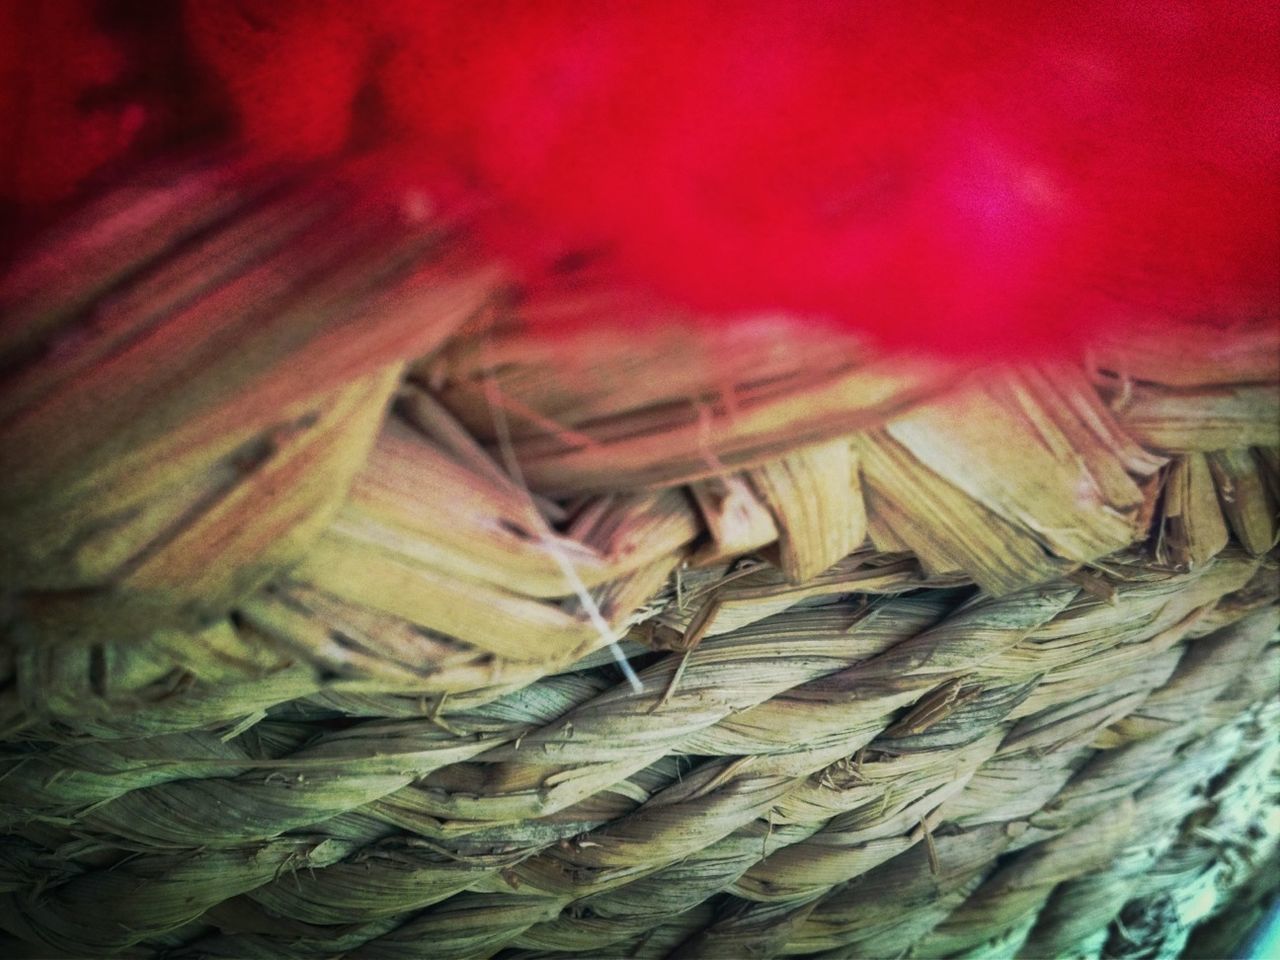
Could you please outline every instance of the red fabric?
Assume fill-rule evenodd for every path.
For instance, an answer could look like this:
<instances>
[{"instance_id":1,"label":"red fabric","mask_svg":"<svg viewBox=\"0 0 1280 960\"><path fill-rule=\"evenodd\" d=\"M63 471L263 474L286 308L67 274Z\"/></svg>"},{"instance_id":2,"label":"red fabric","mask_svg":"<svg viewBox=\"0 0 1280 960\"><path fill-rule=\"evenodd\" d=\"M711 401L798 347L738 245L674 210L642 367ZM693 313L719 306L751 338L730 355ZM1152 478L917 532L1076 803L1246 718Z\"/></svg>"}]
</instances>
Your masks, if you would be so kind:
<instances>
[{"instance_id":1,"label":"red fabric","mask_svg":"<svg viewBox=\"0 0 1280 960\"><path fill-rule=\"evenodd\" d=\"M91 97L118 77L123 65L121 50L95 23L93 6L83 0L0 0L0 143L0 198L36 204L62 198L84 178L126 149L143 120L136 109L95 106Z\"/></svg>"},{"instance_id":2,"label":"red fabric","mask_svg":"<svg viewBox=\"0 0 1280 960\"><path fill-rule=\"evenodd\" d=\"M693 0L457 0L187 0L185 23L194 57L225 90L247 147L266 156L316 156L369 140L398 147L403 177L432 179L442 164L509 204L532 225L515 255L548 245L603 250L617 271L717 316L778 309L870 333L891 345L1000 354L1062 348L1109 324L1153 319L1234 321L1274 315L1280 302L1280 21L1272 2L1086 0L1073 4ZM32 143L73 137L54 121ZM85 61L95 38L69 32L68 43L84 45ZM85 79L76 72L57 91Z\"/></svg>"}]
</instances>

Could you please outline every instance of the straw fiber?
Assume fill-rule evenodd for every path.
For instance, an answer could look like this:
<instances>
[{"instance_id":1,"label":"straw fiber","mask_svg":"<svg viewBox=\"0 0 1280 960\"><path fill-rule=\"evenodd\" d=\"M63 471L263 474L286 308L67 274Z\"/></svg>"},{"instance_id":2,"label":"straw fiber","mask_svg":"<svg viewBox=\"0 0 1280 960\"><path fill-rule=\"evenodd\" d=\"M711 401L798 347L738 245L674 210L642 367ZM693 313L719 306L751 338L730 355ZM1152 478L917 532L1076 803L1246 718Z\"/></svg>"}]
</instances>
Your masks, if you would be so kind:
<instances>
[{"instance_id":1,"label":"straw fiber","mask_svg":"<svg viewBox=\"0 0 1280 960\"><path fill-rule=\"evenodd\" d=\"M1176 957L1205 918L1266 902L1280 834L1277 570L1280 434L1275 323L1225 326L1196 340L1134 334L1095 344L1086 362L972 370L875 354L847 339L771 317L705 330L594 273L588 257L520 284L484 254L462 211L369 199L346 170L249 175L233 163L169 168L107 194L31 244L0 283L0 432L4 643L0 650L0 923L9 955L197 958L886 957Z\"/></svg>"}]
</instances>

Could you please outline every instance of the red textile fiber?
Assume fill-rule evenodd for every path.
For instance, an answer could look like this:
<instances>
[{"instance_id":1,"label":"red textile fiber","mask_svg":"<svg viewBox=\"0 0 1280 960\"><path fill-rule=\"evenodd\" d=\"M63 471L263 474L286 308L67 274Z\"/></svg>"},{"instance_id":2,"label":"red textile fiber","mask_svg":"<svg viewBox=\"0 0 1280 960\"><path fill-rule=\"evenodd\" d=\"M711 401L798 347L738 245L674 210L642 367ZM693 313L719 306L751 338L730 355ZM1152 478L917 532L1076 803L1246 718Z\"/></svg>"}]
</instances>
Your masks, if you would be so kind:
<instances>
[{"instance_id":1,"label":"red textile fiber","mask_svg":"<svg viewBox=\"0 0 1280 960\"><path fill-rule=\"evenodd\" d=\"M136 110L113 109L88 102L93 92L110 84L123 69L121 49L96 25L91 6L82 0L41 0L30 4L20 0L0 0L0 145L0 197L34 204L58 199L101 165L124 151L142 120Z\"/></svg>"},{"instance_id":2,"label":"red textile fiber","mask_svg":"<svg viewBox=\"0 0 1280 960\"><path fill-rule=\"evenodd\" d=\"M1200 321L1212 326L1275 317L1280 296L1280 12L1266 0L1085 1L1072 4L711 0L451 2L447 0L186 0L184 23L191 61L231 106L244 147L265 157L314 157L373 142L396 150L403 178L432 185L442 169L465 178L530 225L524 246L598 250L620 274L716 318L779 310L869 334L888 346L999 356L1066 349L1115 324ZM3 70L22 74L34 91L2 100L5 124L19 120L18 162L7 156L0 190L35 201L70 186L120 144L77 96L111 65L87 16L67 16L55 58L6 49ZM31 42L50 44L55 26L42 14ZM70 12L76 0L33 5Z\"/></svg>"}]
</instances>

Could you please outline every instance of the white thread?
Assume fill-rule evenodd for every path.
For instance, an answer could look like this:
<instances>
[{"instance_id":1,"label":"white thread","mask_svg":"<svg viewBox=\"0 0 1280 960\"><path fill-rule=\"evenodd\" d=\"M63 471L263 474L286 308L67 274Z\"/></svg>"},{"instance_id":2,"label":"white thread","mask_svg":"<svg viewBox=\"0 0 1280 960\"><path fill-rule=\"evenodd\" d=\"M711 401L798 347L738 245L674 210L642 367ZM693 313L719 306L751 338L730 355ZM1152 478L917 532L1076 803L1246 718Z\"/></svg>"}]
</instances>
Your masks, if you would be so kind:
<instances>
[{"instance_id":1,"label":"white thread","mask_svg":"<svg viewBox=\"0 0 1280 960\"><path fill-rule=\"evenodd\" d=\"M632 690L637 693L643 692L643 685L618 644L616 636L601 613L599 607L563 551L551 536L544 518L531 506L530 511L533 516L541 545L553 559L586 613L589 621L606 642L616 662ZM514 452L504 408L494 396L497 386L491 371L487 369L485 379L486 397L505 465L514 482L528 493L528 488Z\"/></svg>"}]
</instances>

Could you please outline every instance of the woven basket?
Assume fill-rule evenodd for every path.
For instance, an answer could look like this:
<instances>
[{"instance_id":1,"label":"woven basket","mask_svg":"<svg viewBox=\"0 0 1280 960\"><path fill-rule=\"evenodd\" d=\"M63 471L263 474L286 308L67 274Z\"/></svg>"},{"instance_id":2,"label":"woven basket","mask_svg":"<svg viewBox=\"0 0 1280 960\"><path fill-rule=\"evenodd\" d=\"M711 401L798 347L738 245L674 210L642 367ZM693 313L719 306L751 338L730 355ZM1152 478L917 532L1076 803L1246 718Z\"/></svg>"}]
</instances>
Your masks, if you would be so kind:
<instances>
[{"instance_id":1,"label":"woven basket","mask_svg":"<svg viewBox=\"0 0 1280 960\"><path fill-rule=\"evenodd\" d=\"M31 244L0 284L0 498L5 591L0 776L0 923L10 956L454 958L473 957L1174 957L1199 923L1240 902L1257 916L1280 837L1276 510L1280 497L1277 329L1274 322L1182 337L1137 334L1096 344L1087 364L965 370L872 354L855 343L771 319L698 333L578 262L519 289L468 235L466 219L413 196L395 204L371 201L342 170L248 175L232 162L165 169L107 194ZM573 351L537 332L558 319L611 318L575 336Z\"/></svg>"}]
</instances>

